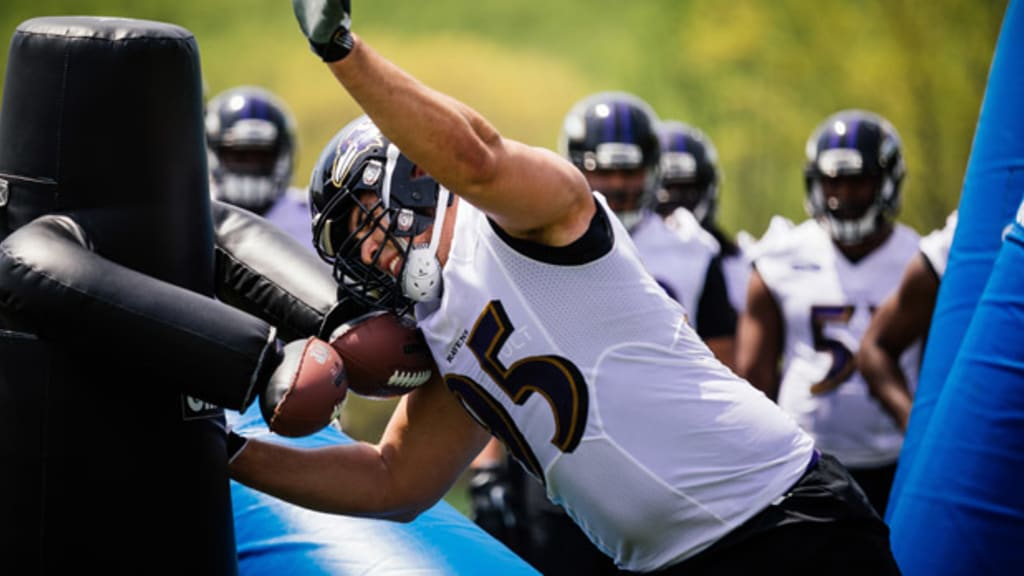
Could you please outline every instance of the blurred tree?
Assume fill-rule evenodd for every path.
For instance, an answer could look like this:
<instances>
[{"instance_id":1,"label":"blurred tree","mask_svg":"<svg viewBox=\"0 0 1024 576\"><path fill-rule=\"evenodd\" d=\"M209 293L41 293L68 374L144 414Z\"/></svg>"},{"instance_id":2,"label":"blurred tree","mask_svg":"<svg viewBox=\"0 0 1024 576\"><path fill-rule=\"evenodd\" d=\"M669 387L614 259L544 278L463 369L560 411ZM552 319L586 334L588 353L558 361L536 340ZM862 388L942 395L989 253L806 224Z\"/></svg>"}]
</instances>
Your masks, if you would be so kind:
<instances>
[{"instance_id":1,"label":"blurred tree","mask_svg":"<svg viewBox=\"0 0 1024 576\"><path fill-rule=\"evenodd\" d=\"M642 95L663 114L704 128L718 146L724 178L720 217L725 228L760 234L773 213L803 219L801 174L804 140L819 120L839 108L864 107L888 116L903 136L909 169L902 219L922 231L938 226L957 203L990 62L1006 1L918 0L736 0L726 3L704 0L655 0L627 3L599 0L476 2L437 0L429 2L355 2L356 29L417 76L483 110L504 133L538 146L553 147L564 112L583 94L602 89L624 89ZM261 84L284 96L297 113L300 149L295 184L303 186L321 147L339 127L359 112L307 50L285 0L176 0L7 0L0 14L0 33L9 38L18 22L37 15L86 14L154 19L182 25L197 35L210 93L241 83ZM6 67L7 42L0 42L0 72Z\"/></svg>"}]
</instances>

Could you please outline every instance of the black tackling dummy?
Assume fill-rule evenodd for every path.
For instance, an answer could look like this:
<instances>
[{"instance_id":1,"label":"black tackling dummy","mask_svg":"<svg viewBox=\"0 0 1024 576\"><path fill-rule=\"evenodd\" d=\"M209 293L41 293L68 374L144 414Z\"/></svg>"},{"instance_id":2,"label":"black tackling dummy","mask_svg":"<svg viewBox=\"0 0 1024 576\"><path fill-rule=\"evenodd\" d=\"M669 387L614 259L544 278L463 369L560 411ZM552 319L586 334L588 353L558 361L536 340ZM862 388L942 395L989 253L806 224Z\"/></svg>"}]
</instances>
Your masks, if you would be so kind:
<instances>
[{"instance_id":1,"label":"black tackling dummy","mask_svg":"<svg viewBox=\"0 0 1024 576\"><path fill-rule=\"evenodd\" d=\"M223 408L243 409L258 398L282 359L281 342L328 333L335 324L354 315L339 310L331 270L308 249L253 214L210 200L204 139L202 88L197 42L188 30L164 23L100 17L47 17L22 22L12 37L0 118L0 472L0 573L104 573L235 574L237 567L226 457Z\"/></svg>"}]
</instances>

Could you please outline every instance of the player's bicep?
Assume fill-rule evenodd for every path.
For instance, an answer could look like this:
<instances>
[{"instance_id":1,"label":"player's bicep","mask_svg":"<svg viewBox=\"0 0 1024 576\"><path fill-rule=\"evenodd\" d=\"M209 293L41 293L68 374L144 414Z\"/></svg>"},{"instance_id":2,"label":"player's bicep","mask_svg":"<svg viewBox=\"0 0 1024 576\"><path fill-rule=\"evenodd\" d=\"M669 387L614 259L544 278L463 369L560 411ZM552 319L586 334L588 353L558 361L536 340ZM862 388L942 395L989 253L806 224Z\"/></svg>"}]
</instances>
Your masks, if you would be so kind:
<instances>
[{"instance_id":1,"label":"player's bicep","mask_svg":"<svg viewBox=\"0 0 1024 576\"><path fill-rule=\"evenodd\" d=\"M504 230L513 236L555 246L566 245L580 236L586 230L595 209L590 188L581 172L568 162L550 150L526 145L515 141L505 140L494 166L494 171L489 180L459 193L483 210Z\"/></svg>"}]
</instances>

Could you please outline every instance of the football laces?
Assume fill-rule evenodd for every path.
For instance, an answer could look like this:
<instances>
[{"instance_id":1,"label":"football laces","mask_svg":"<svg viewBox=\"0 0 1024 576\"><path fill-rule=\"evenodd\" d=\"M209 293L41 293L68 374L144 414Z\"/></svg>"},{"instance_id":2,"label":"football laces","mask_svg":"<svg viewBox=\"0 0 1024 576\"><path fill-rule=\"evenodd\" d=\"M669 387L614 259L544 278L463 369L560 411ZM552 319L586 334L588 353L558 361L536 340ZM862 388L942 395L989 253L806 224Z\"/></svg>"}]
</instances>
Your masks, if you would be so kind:
<instances>
[{"instance_id":1,"label":"football laces","mask_svg":"<svg viewBox=\"0 0 1024 576\"><path fill-rule=\"evenodd\" d=\"M424 384L429 380L432 371L428 369L426 370L409 371L399 370L394 372L388 380L388 385L403 388L413 388L418 387Z\"/></svg>"}]
</instances>

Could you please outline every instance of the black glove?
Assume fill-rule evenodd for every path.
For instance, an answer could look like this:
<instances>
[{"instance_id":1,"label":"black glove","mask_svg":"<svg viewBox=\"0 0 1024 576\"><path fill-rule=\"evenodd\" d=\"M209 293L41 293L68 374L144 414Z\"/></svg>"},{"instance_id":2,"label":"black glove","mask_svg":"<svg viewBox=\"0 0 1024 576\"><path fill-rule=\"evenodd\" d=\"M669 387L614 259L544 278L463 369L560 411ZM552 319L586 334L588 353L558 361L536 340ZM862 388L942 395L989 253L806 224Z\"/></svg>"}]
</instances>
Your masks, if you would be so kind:
<instances>
[{"instance_id":1,"label":"black glove","mask_svg":"<svg viewBox=\"0 0 1024 576\"><path fill-rule=\"evenodd\" d=\"M350 0L292 0L294 13L303 32L309 41L312 51L325 62L332 62L340 60L347 56L353 47L353 40L350 29L351 23L351 16Z\"/></svg>"},{"instance_id":2,"label":"black glove","mask_svg":"<svg viewBox=\"0 0 1024 576\"><path fill-rule=\"evenodd\" d=\"M473 469L469 484L469 489L473 519L476 524L497 539L509 545L516 539L520 523L516 511L515 501L517 495L506 466L498 464Z\"/></svg>"}]
</instances>

